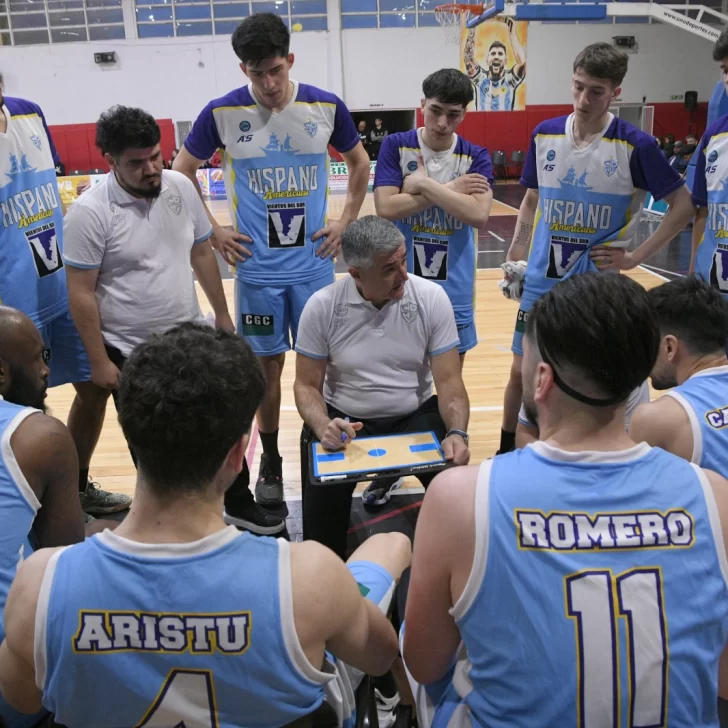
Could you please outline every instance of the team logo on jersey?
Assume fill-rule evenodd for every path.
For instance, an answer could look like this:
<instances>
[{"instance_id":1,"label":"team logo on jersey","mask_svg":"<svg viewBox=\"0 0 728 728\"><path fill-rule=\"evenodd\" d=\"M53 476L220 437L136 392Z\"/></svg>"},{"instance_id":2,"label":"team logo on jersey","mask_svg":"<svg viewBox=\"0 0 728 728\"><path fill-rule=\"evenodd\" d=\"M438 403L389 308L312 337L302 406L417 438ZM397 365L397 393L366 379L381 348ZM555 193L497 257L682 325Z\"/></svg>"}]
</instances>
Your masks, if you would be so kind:
<instances>
[{"instance_id":1,"label":"team logo on jersey","mask_svg":"<svg viewBox=\"0 0 728 728\"><path fill-rule=\"evenodd\" d=\"M165 198L168 206L176 215L180 214L182 207L182 200L180 196L176 195L170 195Z\"/></svg>"},{"instance_id":2,"label":"team logo on jersey","mask_svg":"<svg viewBox=\"0 0 728 728\"><path fill-rule=\"evenodd\" d=\"M53 274L64 266L60 253L54 224L47 224L25 232L26 239L32 252L37 272L40 278Z\"/></svg>"},{"instance_id":3,"label":"team logo on jersey","mask_svg":"<svg viewBox=\"0 0 728 728\"><path fill-rule=\"evenodd\" d=\"M240 131L243 132L247 132L250 130L251 126L250 122L246 120L240 122L239 127Z\"/></svg>"},{"instance_id":4,"label":"team logo on jersey","mask_svg":"<svg viewBox=\"0 0 728 728\"><path fill-rule=\"evenodd\" d=\"M265 336L274 334L274 316L268 315L245 313L241 313L241 328L243 336Z\"/></svg>"},{"instance_id":5,"label":"team logo on jersey","mask_svg":"<svg viewBox=\"0 0 728 728\"><path fill-rule=\"evenodd\" d=\"M417 319L419 313L418 310L418 306L415 302L407 301L408 302L403 302L400 308L402 315L406 322L410 325Z\"/></svg>"},{"instance_id":6,"label":"team logo on jersey","mask_svg":"<svg viewBox=\"0 0 728 728\"><path fill-rule=\"evenodd\" d=\"M334 314L336 317L343 318L347 316L348 312L348 305L345 303L341 304L337 304L334 309Z\"/></svg>"},{"instance_id":7,"label":"team logo on jersey","mask_svg":"<svg viewBox=\"0 0 728 728\"><path fill-rule=\"evenodd\" d=\"M708 159L708 163L712 163L716 161L718 157L718 153L715 149L709 154Z\"/></svg>"},{"instance_id":8,"label":"team logo on jersey","mask_svg":"<svg viewBox=\"0 0 728 728\"><path fill-rule=\"evenodd\" d=\"M41 138L37 135L32 135L30 138L34 146L40 151L42 147L42 143Z\"/></svg>"},{"instance_id":9,"label":"team logo on jersey","mask_svg":"<svg viewBox=\"0 0 728 728\"><path fill-rule=\"evenodd\" d=\"M587 173L586 170L578 177L574 167L570 167L565 177L559 180L563 188L564 187L568 187L577 188L581 190L588 191L592 189L592 187L586 184Z\"/></svg>"},{"instance_id":10,"label":"team logo on jersey","mask_svg":"<svg viewBox=\"0 0 728 728\"><path fill-rule=\"evenodd\" d=\"M727 405L705 413L705 418L709 425L715 429L722 429L728 426L728 405Z\"/></svg>"},{"instance_id":11,"label":"team logo on jersey","mask_svg":"<svg viewBox=\"0 0 728 728\"><path fill-rule=\"evenodd\" d=\"M562 279L571 269L586 251L589 243L589 239L582 239L576 240L571 238L558 236L552 236L550 241L549 252L549 262L547 270L546 277L552 279Z\"/></svg>"},{"instance_id":12,"label":"team logo on jersey","mask_svg":"<svg viewBox=\"0 0 728 728\"><path fill-rule=\"evenodd\" d=\"M447 258L448 248L447 241L427 238L422 238L415 236L413 240L414 258L414 275L432 280L443 281L447 280Z\"/></svg>"},{"instance_id":13,"label":"team logo on jersey","mask_svg":"<svg viewBox=\"0 0 728 728\"><path fill-rule=\"evenodd\" d=\"M718 243L718 247L713 256L710 273L710 285L718 289L724 294L728 294L728 244L722 243Z\"/></svg>"},{"instance_id":14,"label":"team logo on jersey","mask_svg":"<svg viewBox=\"0 0 728 728\"><path fill-rule=\"evenodd\" d=\"M611 158L604 162L604 170L607 177L611 177L618 169L618 163L615 159Z\"/></svg>"},{"instance_id":15,"label":"team logo on jersey","mask_svg":"<svg viewBox=\"0 0 728 728\"><path fill-rule=\"evenodd\" d=\"M318 129L318 124L310 119L304 123L304 128L308 135L313 138L316 134Z\"/></svg>"},{"instance_id":16,"label":"team logo on jersey","mask_svg":"<svg viewBox=\"0 0 728 728\"><path fill-rule=\"evenodd\" d=\"M413 172L417 170L417 166L418 166L416 161L410 161L407 165L407 167L408 171Z\"/></svg>"},{"instance_id":17,"label":"team logo on jersey","mask_svg":"<svg viewBox=\"0 0 728 728\"><path fill-rule=\"evenodd\" d=\"M549 162L554 160L556 156L556 152L552 149L547 152L546 158Z\"/></svg>"},{"instance_id":18,"label":"team logo on jersey","mask_svg":"<svg viewBox=\"0 0 728 728\"><path fill-rule=\"evenodd\" d=\"M262 151L267 152L282 152L294 154L300 150L294 150L291 144L291 137L288 133L282 143L276 134L272 133L269 138L269 142L266 146L261 148Z\"/></svg>"},{"instance_id":19,"label":"team logo on jersey","mask_svg":"<svg viewBox=\"0 0 728 728\"><path fill-rule=\"evenodd\" d=\"M305 247L306 228L305 211L305 203L285 203L277 205L271 205L267 206L268 226L268 247L274 249L282 249L301 248Z\"/></svg>"}]
</instances>

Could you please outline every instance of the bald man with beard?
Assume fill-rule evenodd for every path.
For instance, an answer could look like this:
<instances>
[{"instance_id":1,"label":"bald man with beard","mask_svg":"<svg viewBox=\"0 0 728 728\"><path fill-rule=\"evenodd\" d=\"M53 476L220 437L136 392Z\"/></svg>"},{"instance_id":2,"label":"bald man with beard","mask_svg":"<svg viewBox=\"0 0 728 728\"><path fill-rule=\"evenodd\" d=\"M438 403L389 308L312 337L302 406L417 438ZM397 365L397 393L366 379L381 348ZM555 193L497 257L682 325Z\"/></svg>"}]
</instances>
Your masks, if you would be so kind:
<instances>
[{"instance_id":1,"label":"bald man with beard","mask_svg":"<svg viewBox=\"0 0 728 728\"><path fill-rule=\"evenodd\" d=\"M74 442L65 425L58 420L45 414L45 400L49 374L46 347L35 325L26 315L12 308L0 306L0 641L4 638L4 608L10 587L20 563L37 547L41 548L73 544L84 540L84 518L78 493L78 460ZM36 725L44 714L29 716L19 714L0 697L0 727L5 722L9 728L24 728ZM95 521L93 531L104 523Z\"/></svg>"}]
</instances>

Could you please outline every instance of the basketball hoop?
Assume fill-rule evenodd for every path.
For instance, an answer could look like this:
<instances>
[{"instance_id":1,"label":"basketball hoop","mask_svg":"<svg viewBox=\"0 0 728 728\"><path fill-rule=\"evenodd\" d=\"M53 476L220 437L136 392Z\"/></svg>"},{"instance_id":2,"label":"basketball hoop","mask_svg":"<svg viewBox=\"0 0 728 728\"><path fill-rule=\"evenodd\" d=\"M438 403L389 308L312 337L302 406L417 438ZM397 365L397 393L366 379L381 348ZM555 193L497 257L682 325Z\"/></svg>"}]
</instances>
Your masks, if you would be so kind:
<instances>
[{"instance_id":1,"label":"basketball hoop","mask_svg":"<svg viewBox=\"0 0 728 728\"><path fill-rule=\"evenodd\" d=\"M438 23L444 28L446 44L459 45L461 40L462 32L471 14L478 17L483 11L483 5L459 4L448 4L435 7L435 16Z\"/></svg>"}]
</instances>

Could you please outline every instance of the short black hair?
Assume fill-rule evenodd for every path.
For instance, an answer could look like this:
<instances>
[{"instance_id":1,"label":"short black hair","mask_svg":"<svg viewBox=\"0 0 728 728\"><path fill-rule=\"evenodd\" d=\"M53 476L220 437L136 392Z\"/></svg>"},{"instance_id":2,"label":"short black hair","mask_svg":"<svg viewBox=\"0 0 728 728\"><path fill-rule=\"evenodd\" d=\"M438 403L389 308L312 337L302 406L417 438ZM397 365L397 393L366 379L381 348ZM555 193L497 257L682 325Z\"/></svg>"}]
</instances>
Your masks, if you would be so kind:
<instances>
[{"instance_id":1,"label":"short black hair","mask_svg":"<svg viewBox=\"0 0 728 728\"><path fill-rule=\"evenodd\" d=\"M671 333L683 343L693 355L704 355L725 351L728 334L728 304L718 290L696 276L687 276L663 284L650 290L648 294L655 313L662 337Z\"/></svg>"},{"instance_id":2,"label":"short black hair","mask_svg":"<svg viewBox=\"0 0 728 728\"><path fill-rule=\"evenodd\" d=\"M592 399L601 399L603 404L625 401L631 392L648 378L656 360L660 341L660 334L647 291L628 276L611 273L589 272L579 275L573 275L555 286L534 305L526 324L526 332L531 342L538 347L542 358L550 363L555 373L571 384L576 379L588 383L590 390L597 390Z\"/></svg>"},{"instance_id":3,"label":"short black hair","mask_svg":"<svg viewBox=\"0 0 728 728\"><path fill-rule=\"evenodd\" d=\"M243 64L257 64L267 59L277 57L285 57L289 56L290 40L290 32L282 18L274 13L257 13L243 20L237 27L232 36L232 45L235 53Z\"/></svg>"},{"instance_id":4,"label":"short black hair","mask_svg":"<svg viewBox=\"0 0 728 728\"><path fill-rule=\"evenodd\" d=\"M714 47L712 56L714 61L719 62L727 58L728 58L728 27L721 32L721 33Z\"/></svg>"},{"instance_id":5,"label":"short black hair","mask_svg":"<svg viewBox=\"0 0 728 728\"><path fill-rule=\"evenodd\" d=\"M628 70L628 55L607 42L598 42L588 46L577 55L573 65L574 74L580 69L590 76L611 81L615 87L620 86Z\"/></svg>"},{"instance_id":6,"label":"short black hair","mask_svg":"<svg viewBox=\"0 0 728 728\"><path fill-rule=\"evenodd\" d=\"M494 48L501 48L505 51L507 56L507 49L506 45L502 42L498 40L494 40L490 45L488 51L492 50Z\"/></svg>"},{"instance_id":7,"label":"short black hair","mask_svg":"<svg viewBox=\"0 0 728 728\"><path fill-rule=\"evenodd\" d=\"M445 104L460 104L465 108L473 99L473 87L469 78L459 70L451 68L445 68L432 73L423 81L422 90L425 99L436 99Z\"/></svg>"},{"instance_id":8,"label":"short black hair","mask_svg":"<svg viewBox=\"0 0 728 728\"><path fill-rule=\"evenodd\" d=\"M152 148L161 141L161 131L153 116L141 109L127 107L119 105L111 108L101 114L96 127L96 145L100 150L102 154L110 154L117 160L126 149L135 148Z\"/></svg>"},{"instance_id":9,"label":"short black hair","mask_svg":"<svg viewBox=\"0 0 728 728\"><path fill-rule=\"evenodd\" d=\"M134 350L123 368L118 397L119 422L140 469L156 491L171 494L204 490L216 475L233 445L249 430L265 389L265 376L258 360L247 343L235 334L195 323L183 323L160 335L154 335Z\"/></svg>"}]
</instances>

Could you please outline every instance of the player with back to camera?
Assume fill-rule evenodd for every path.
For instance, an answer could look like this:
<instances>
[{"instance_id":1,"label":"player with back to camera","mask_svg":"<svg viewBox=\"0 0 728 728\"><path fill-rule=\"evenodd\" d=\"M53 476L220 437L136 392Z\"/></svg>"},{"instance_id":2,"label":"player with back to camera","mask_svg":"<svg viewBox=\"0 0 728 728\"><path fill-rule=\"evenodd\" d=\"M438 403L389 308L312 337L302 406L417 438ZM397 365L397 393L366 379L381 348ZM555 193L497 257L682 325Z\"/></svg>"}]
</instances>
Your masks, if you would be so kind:
<instances>
[{"instance_id":1,"label":"player with back to camera","mask_svg":"<svg viewBox=\"0 0 728 728\"><path fill-rule=\"evenodd\" d=\"M657 357L661 336L647 292L629 277L591 272L562 281L535 303L525 331L523 367L524 399L529 416L541 426L541 441L473 467L454 468L438 475L427 491L417 525L404 624L404 661L418 686L420 725L473 726L495 728L583 725L604 728L620 725L717 727L718 665L728 637L728 480L646 443L636 445L624 431L625 404L630 392L648 377ZM728 695L728 681L720 681L720 694Z\"/></svg>"},{"instance_id":2,"label":"player with back to camera","mask_svg":"<svg viewBox=\"0 0 728 728\"><path fill-rule=\"evenodd\" d=\"M534 130L521 181L527 190L520 207L514 234L504 266L505 276L501 286L505 296L520 300L512 346L513 361L506 391L499 453L515 448L515 433L522 396L522 340L529 313L536 301L560 281L589 270L626 270L638 266L674 238L685 226L692 215L690 195L679 175L672 169L652 137L609 112L610 105L619 95L628 64L627 55L606 42L588 45L574 60L572 82L573 114L545 121ZM656 200L665 199L670 208L652 235L635 249L628 252L639 225L645 194L649 191ZM521 261L528 257L527 267Z\"/></svg>"},{"instance_id":3,"label":"player with back to camera","mask_svg":"<svg viewBox=\"0 0 728 728\"><path fill-rule=\"evenodd\" d=\"M122 370L119 398L119 422L138 463L136 498L132 510L115 532L105 531L81 544L62 549L41 549L20 566L6 607L6 638L0 649L0 689L10 704L29 713L44 705L59 723L75 728L116 728L120 726L203 726L276 728L312 713L329 697L342 726L351 726L353 707L349 699L355 674L330 657L327 651L360 671L375 675L386 673L397 654L397 637L385 613L397 579L410 560L410 541L402 534L377 534L359 548L347 566L329 550L314 542L297 543L255 536L224 524L223 495L242 467L253 417L266 389L262 368L248 345L237 334L189 322L140 343Z\"/></svg>"},{"instance_id":4,"label":"player with back to camera","mask_svg":"<svg viewBox=\"0 0 728 728\"><path fill-rule=\"evenodd\" d=\"M262 361L267 381L266 395L257 414L263 454L255 492L258 503L271 507L283 503L282 460L278 450L282 371L291 336L295 342L301 312L310 295L334 281L334 258L339 251L342 231L358 214L367 191L370 164L347 106L332 93L293 80L288 76L295 59L290 50L290 34L282 18L272 13L254 14L242 21L232 36L233 49L251 83L209 103L201 112L174 163L174 169L185 173L196 183L196 170L217 148L222 148L226 190L235 232L222 228L210 212L214 245L236 269L236 327ZM248 468L245 463L239 479L226 496L225 507L227 522L267 535L284 529L285 521L257 506L250 493ZM341 153L347 165L349 179L346 201L340 221L328 219L328 144Z\"/></svg>"}]
</instances>

